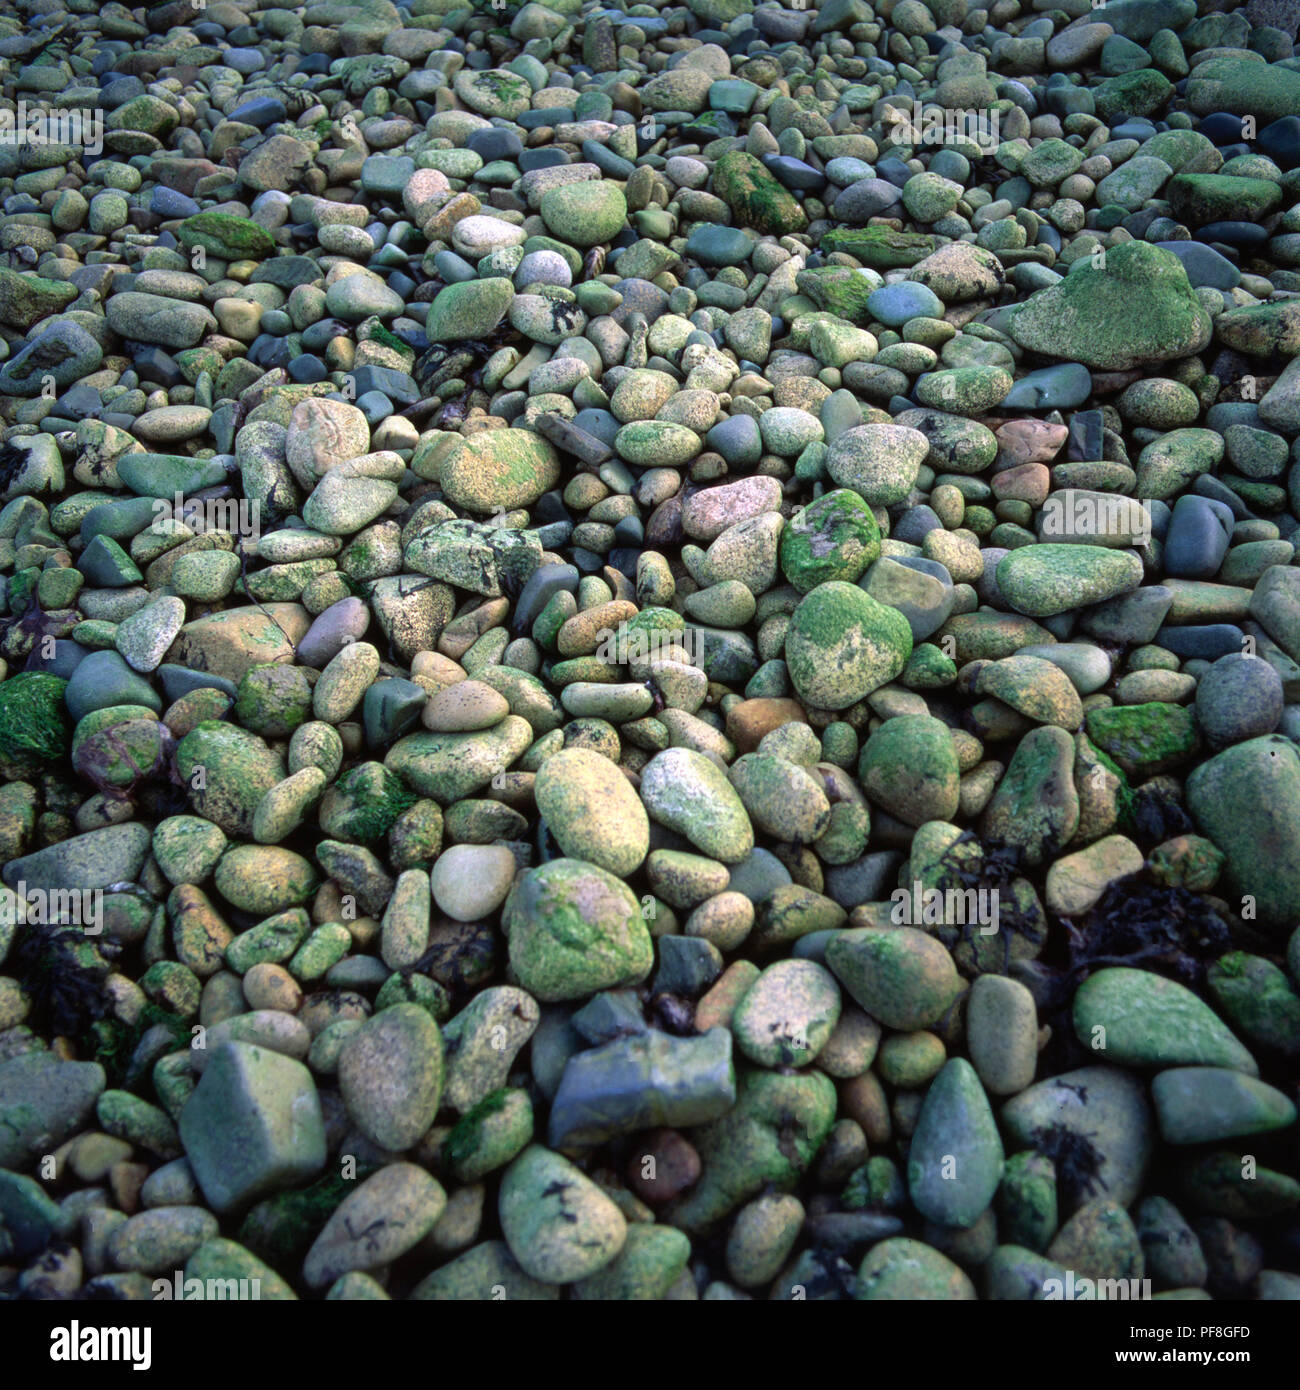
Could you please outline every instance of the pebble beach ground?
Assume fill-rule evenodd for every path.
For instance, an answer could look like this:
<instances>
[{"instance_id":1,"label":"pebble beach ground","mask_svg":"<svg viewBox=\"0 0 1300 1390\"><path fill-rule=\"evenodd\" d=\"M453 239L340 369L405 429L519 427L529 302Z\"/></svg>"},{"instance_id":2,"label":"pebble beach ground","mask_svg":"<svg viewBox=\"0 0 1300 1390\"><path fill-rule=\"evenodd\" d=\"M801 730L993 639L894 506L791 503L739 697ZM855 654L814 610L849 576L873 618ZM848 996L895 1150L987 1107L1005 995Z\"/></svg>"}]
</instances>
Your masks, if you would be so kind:
<instances>
[{"instance_id":1,"label":"pebble beach ground","mask_svg":"<svg viewBox=\"0 0 1300 1390\"><path fill-rule=\"evenodd\" d=\"M229 1279L262 1300L1017 1300L1099 1296L1222 1301L1300 1299L1300 107L1300 0L884 0L529 3L3 0L0 29L0 1299L203 1297Z\"/></svg>"}]
</instances>

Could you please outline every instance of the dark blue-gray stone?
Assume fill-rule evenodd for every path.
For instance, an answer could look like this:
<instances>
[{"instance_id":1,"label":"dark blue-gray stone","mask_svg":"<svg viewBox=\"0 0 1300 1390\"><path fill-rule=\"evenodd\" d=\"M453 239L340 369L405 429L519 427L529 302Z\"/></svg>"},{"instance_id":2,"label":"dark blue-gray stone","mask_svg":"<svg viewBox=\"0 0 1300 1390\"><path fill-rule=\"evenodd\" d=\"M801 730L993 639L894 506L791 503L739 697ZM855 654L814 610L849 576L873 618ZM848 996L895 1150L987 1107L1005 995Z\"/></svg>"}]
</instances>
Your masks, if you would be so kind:
<instances>
[{"instance_id":1,"label":"dark blue-gray stone","mask_svg":"<svg viewBox=\"0 0 1300 1390\"><path fill-rule=\"evenodd\" d=\"M133 671L115 650L92 652L78 664L65 691L65 702L74 721L78 721L90 712L112 706L129 704L142 705L160 714L162 708L161 699L144 677Z\"/></svg>"},{"instance_id":2,"label":"dark blue-gray stone","mask_svg":"<svg viewBox=\"0 0 1300 1390\"><path fill-rule=\"evenodd\" d=\"M703 938L667 934L659 939L659 965L652 987L654 993L669 993L695 999L716 980L721 970L719 955L715 947Z\"/></svg>"},{"instance_id":3,"label":"dark blue-gray stone","mask_svg":"<svg viewBox=\"0 0 1300 1390\"><path fill-rule=\"evenodd\" d=\"M1162 626L1155 636L1155 644L1183 658L1197 658L1214 661L1233 652L1242 652L1244 635L1238 626L1231 624Z\"/></svg>"},{"instance_id":4,"label":"dark blue-gray stone","mask_svg":"<svg viewBox=\"0 0 1300 1390\"><path fill-rule=\"evenodd\" d=\"M570 1024L590 1045L599 1046L625 1035L643 1033L648 1029L639 997L633 989L600 991L585 1005L571 1016Z\"/></svg>"},{"instance_id":5,"label":"dark blue-gray stone","mask_svg":"<svg viewBox=\"0 0 1300 1390\"><path fill-rule=\"evenodd\" d=\"M528 636L533 624L555 593L564 590L576 594L580 577L575 567L568 564L550 564L541 566L532 573L521 590L516 603L512 629L515 637Z\"/></svg>"},{"instance_id":6,"label":"dark blue-gray stone","mask_svg":"<svg viewBox=\"0 0 1300 1390\"><path fill-rule=\"evenodd\" d=\"M1018 409L1041 410L1079 406L1087 400L1092 388L1091 375L1087 368L1078 363L1065 363L1031 372L1017 381L1000 405L1000 409Z\"/></svg>"},{"instance_id":7,"label":"dark blue-gray stone","mask_svg":"<svg viewBox=\"0 0 1300 1390\"><path fill-rule=\"evenodd\" d=\"M706 446L721 455L731 467L751 466L757 464L762 455L762 444L758 423L749 415L734 415L710 428L706 436Z\"/></svg>"},{"instance_id":8,"label":"dark blue-gray stone","mask_svg":"<svg viewBox=\"0 0 1300 1390\"><path fill-rule=\"evenodd\" d=\"M210 688L219 690L233 699L237 696L237 685L227 678L170 663L159 665L156 673L161 680L167 701L173 703L194 690Z\"/></svg>"},{"instance_id":9,"label":"dark blue-gray stone","mask_svg":"<svg viewBox=\"0 0 1300 1390\"><path fill-rule=\"evenodd\" d=\"M730 1031L716 1027L699 1037L679 1038L654 1030L624 1037L597 1048L577 1053L567 1062L550 1114L549 1143L555 1149L585 1147L653 1126L697 1126L726 1113L735 1105L736 1093Z\"/></svg>"},{"instance_id":10,"label":"dark blue-gray stone","mask_svg":"<svg viewBox=\"0 0 1300 1390\"><path fill-rule=\"evenodd\" d=\"M1227 549L1235 519L1227 507L1210 499L1185 493L1174 505L1165 541L1164 569L1167 576L1190 579L1212 579L1219 569Z\"/></svg>"},{"instance_id":11,"label":"dark blue-gray stone","mask_svg":"<svg viewBox=\"0 0 1300 1390\"><path fill-rule=\"evenodd\" d=\"M367 688L362 704L363 723L368 746L372 749L379 749L419 725L422 712L428 701L428 693L421 685L404 678L389 678L376 681Z\"/></svg>"},{"instance_id":12,"label":"dark blue-gray stone","mask_svg":"<svg viewBox=\"0 0 1300 1390\"><path fill-rule=\"evenodd\" d=\"M734 266L744 264L752 253L755 243L742 229L708 224L698 224L687 239L686 255L706 265L719 266Z\"/></svg>"},{"instance_id":13,"label":"dark blue-gray stone","mask_svg":"<svg viewBox=\"0 0 1300 1390\"><path fill-rule=\"evenodd\" d=\"M1233 263L1209 246L1197 241L1172 241L1160 241L1156 245L1174 255L1182 264L1193 287L1205 287L1223 290L1234 289L1241 281L1241 272Z\"/></svg>"}]
</instances>

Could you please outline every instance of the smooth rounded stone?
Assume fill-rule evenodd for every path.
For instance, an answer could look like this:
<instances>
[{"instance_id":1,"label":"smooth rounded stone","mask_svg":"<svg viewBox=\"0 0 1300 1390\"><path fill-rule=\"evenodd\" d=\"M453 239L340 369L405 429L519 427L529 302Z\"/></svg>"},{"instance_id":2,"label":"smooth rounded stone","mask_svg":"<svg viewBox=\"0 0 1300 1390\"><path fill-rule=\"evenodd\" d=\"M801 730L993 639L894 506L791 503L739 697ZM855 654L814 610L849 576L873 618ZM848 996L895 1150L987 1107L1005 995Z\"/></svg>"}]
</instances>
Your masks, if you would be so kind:
<instances>
[{"instance_id":1,"label":"smooth rounded stone","mask_svg":"<svg viewBox=\"0 0 1300 1390\"><path fill-rule=\"evenodd\" d=\"M378 277L368 272L342 276L330 286L326 294L326 309L329 314L348 323L358 323L372 315L384 318L391 318L403 312L405 306L402 298Z\"/></svg>"},{"instance_id":2,"label":"smooth rounded stone","mask_svg":"<svg viewBox=\"0 0 1300 1390\"><path fill-rule=\"evenodd\" d=\"M551 1301L560 1298L560 1289L554 1285L541 1283L527 1275L512 1256L504 1241L495 1240L477 1243L463 1254L436 1269L416 1286L411 1295L414 1301L488 1301L501 1296L499 1289L512 1301Z\"/></svg>"},{"instance_id":3,"label":"smooth rounded stone","mask_svg":"<svg viewBox=\"0 0 1300 1390\"><path fill-rule=\"evenodd\" d=\"M944 303L932 289L918 281L908 280L884 286L873 291L867 300L866 308L871 317L890 328L900 328L911 319L920 318L936 319L943 317Z\"/></svg>"},{"instance_id":4,"label":"smooth rounded stone","mask_svg":"<svg viewBox=\"0 0 1300 1390\"><path fill-rule=\"evenodd\" d=\"M1003 410L1024 409L1035 410L1064 409L1084 405L1092 391L1092 379L1088 369L1077 363L1066 363L1031 372L1018 379L1001 401L1000 406Z\"/></svg>"},{"instance_id":5,"label":"smooth rounded stone","mask_svg":"<svg viewBox=\"0 0 1300 1390\"><path fill-rule=\"evenodd\" d=\"M1289 932L1300 909L1300 763L1294 744L1276 734L1240 742L1200 764L1187 778L1186 803L1200 829L1227 857L1223 883L1230 895L1250 895L1260 928L1276 933Z\"/></svg>"},{"instance_id":6,"label":"smooth rounded stone","mask_svg":"<svg viewBox=\"0 0 1300 1390\"><path fill-rule=\"evenodd\" d=\"M1208 973L1207 982L1217 1005L1251 1040L1285 1054L1294 1054L1300 1041L1300 1000L1293 991L1285 972L1262 957L1233 951L1219 960Z\"/></svg>"},{"instance_id":7,"label":"smooth rounded stone","mask_svg":"<svg viewBox=\"0 0 1300 1390\"><path fill-rule=\"evenodd\" d=\"M62 1061L50 1052L27 1052L0 1063L0 1160L7 1168L17 1168L40 1151L43 1143L60 1143L83 1128L92 1115L107 1078L99 1063Z\"/></svg>"},{"instance_id":8,"label":"smooth rounded stone","mask_svg":"<svg viewBox=\"0 0 1300 1390\"><path fill-rule=\"evenodd\" d=\"M1071 839L1079 825L1080 797L1074 782L1075 744L1069 732L1054 725L1034 727L1020 742L994 794L986 806L979 827L985 838L1017 845L1028 864L1037 865Z\"/></svg>"},{"instance_id":9,"label":"smooth rounded stone","mask_svg":"<svg viewBox=\"0 0 1300 1390\"><path fill-rule=\"evenodd\" d=\"M694 749L679 747L659 752L641 771L640 797L651 819L683 836L705 855L726 864L740 864L754 849L753 828L741 799L718 764Z\"/></svg>"},{"instance_id":10,"label":"smooth rounded stone","mask_svg":"<svg viewBox=\"0 0 1300 1390\"><path fill-rule=\"evenodd\" d=\"M706 442L709 448L718 453L733 467L752 466L758 462L762 454L762 442L757 422L749 415L733 415L711 428L706 435Z\"/></svg>"},{"instance_id":11,"label":"smooth rounded stone","mask_svg":"<svg viewBox=\"0 0 1300 1390\"><path fill-rule=\"evenodd\" d=\"M97 710L117 705L139 705L160 713L162 708L160 699L144 677L131 670L117 651L91 652L80 662L68 682L64 695L69 713L76 722Z\"/></svg>"},{"instance_id":12,"label":"smooth rounded stone","mask_svg":"<svg viewBox=\"0 0 1300 1390\"><path fill-rule=\"evenodd\" d=\"M982 974L973 982L967 1007L967 1044L972 1062L986 1092L1000 1096L1015 1095L1033 1083L1037 1067L1038 1021L1034 997L1024 985L1005 976Z\"/></svg>"},{"instance_id":13,"label":"smooth rounded stone","mask_svg":"<svg viewBox=\"0 0 1300 1390\"><path fill-rule=\"evenodd\" d=\"M533 742L533 729L523 718L511 714L490 729L462 734L418 733L409 735L397 742L385 757L385 764L421 795L431 797L441 805L448 805L473 794L489 784L497 773L509 767Z\"/></svg>"},{"instance_id":14,"label":"smooth rounded stone","mask_svg":"<svg viewBox=\"0 0 1300 1390\"><path fill-rule=\"evenodd\" d=\"M645 685L638 683L606 684L602 682L578 682L567 684L561 694L561 704L568 713L579 718L590 717L604 719L616 724L634 720L649 713L655 698Z\"/></svg>"},{"instance_id":15,"label":"smooth rounded stone","mask_svg":"<svg viewBox=\"0 0 1300 1390\"><path fill-rule=\"evenodd\" d=\"M794 687L804 702L828 710L846 709L899 674L912 651L912 634L904 615L877 602L859 587L837 580L819 585L801 601L792 616L785 643L785 657Z\"/></svg>"},{"instance_id":16,"label":"smooth rounded stone","mask_svg":"<svg viewBox=\"0 0 1300 1390\"><path fill-rule=\"evenodd\" d=\"M185 604L181 598L163 595L124 619L117 628L113 642L118 652L135 671L150 672L156 669L171 646L185 621Z\"/></svg>"},{"instance_id":17,"label":"smooth rounded stone","mask_svg":"<svg viewBox=\"0 0 1300 1390\"><path fill-rule=\"evenodd\" d=\"M613 444L621 458L634 465L645 468L676 468L688 463L701 452L701 441L697 434L684 426L665 421L647 420L626 424L619 430Z\"/></svg>"},{"instance_id":18,"label":"smooth rounded stone","mask_svg":"<svg viewBox=\"0 0 1300 1390\"><path fill-rule=\"evenodd\" d=\"M706 224L698 224L687 239L686 254L704 265L717 267L742 265L749 260L756 243L743 229Z\"/></svg>"},{"instance_id":19,"label":"smooth rounded stone","mask_svg":"<svg viewBox=\"0 0 1300 1390\"><path fill-rule=\"evenodd\" d=\"M932 1247L914 1239L900 1236L882 1240L872 1246L859 1267L855 1284L855 1298L864 1301L974 1301L977 1297L975 1286L961 1268Z\"/></svg>"},{"instance_id":20,"label":"smooth rounded stone","mask_svg":"<svg viewBox=\"0 0 1300 1390\"><path fill-rule=\"evenodd\" d=\"M1177 500L1164 539L1164 571L1166 576L1194 579L1212 579L1218 572L1228 548L1234 519L1226 506L1207 498L1185 495Z\"/></svg>"},{"instance_id":21,"label":"smooth rounded stone","mask_svg":"<svg viewBox=\"0 0 1300 1390\"><path fill-rule=\"evenodd\" d=\"M806 594L822 583L834 580L854 583L880 553L880 530L870 509L851 489L840 489L823 495L794 515L782 531L780 553L781 571L800 593Z\"/></svg>"},{"instance_id":22,"label":"smooth rounded stone","mask_svg":"<svg viewBox=\"0 0 1300 1390\"><path fill-rule=\"evenodd\" d=\"M1081 1042L1121 1065L1158 1067L1197 1066L1228 1068L1254 1076L1259 1071L1253 1057L1206 1003L1186 987L1150 972L1126 967L1110 967L1097 971L1077 989L1073 1006L1073 1024Z\"/></svg>"},{"instance_id":23,"label":"smooth rounded stone","mask_svg":"<svg viewBox=\"0 0 1300 1390\"><path fill-rule=\"evenodd\" d=\"M580 860L560 858L519 874L503 911L503 921L509 940L511 966L523 987L543 1003L582 998L603 989L638 983L649 973L653 963L653 950L639 902L628 887L603 869Z\"/></svg>"},{"instance_id":24,"label":"smooth rounded stone","mask_svg":"<svg viewBox=\"0 0 1300 1390\"><path fill-rule=\"evenodd\" d=\"M521 289L532 284L554 284L566 289L572 287L573 273L567 260L557 252L549 250L538 250L525 255L514 275L514 284Z\"/></svg>"},{"instance_id":25,"label":"smooth rounded stone","mask_svg":"<svg viewBox=\"0 0 1300 1390\"><path fill-rule=\"evenodd\" d=\"M1235 264L1212 247L1199 241L1161 241L1154 244L1176 257L1182 265L1192 286L1229 291L1237 287L1241 281L1241 272Z\"/></svg>"},{"instance_id":26,"label":"smooth rounded stone","mask_svg":"<svg viewBox=\"0 0 1300 1390\"><path fill-rule=\"evenodd\" d=\"M435 863L431 872L431 887L434 900L440 910L454 921L471 922L486 918L493 914L505 900L513 883L517 866L513 855L506 847L494 845L455 845L444 850Z\"/></svg>"},{"instance_id":27,"label":"smooth rounded stone","mask_svg":"<svg viewBox=\"0 0 1300 1390\"><path fill-rule=\"evenodd\" d=\"M448 1203L442 1186L422 1168L412 1163L392 1163L380 1169L344 1198L314 1240L303 1264L302 1277L310 1287L321 1288L350 1271L374 1269L389 1264L417 1245L432 1229Z\"/></svg>"},{"instance_id":28,"label":"smooth rounded stone","mask_svg":"<svg viewBox=\"0 0 1300 1390\"><path fill-rule=\"evenodd\" d=\"M161 1206L132 1216L112 1232L104 1252L117 1269L158 1275L182 1266L204 1242L216 1236L219 1228L216 1217L198 1206Z\"/></svg>"},{"instance_id":29,"label":"smooth rounded stone","mask_svg":"<svg viewBox=\"0 0 1300 1390\"><path fill-rule=\"evenodd\" d=\"M937 631L948 619L955 601L953 585L941 566L919 557L905 557L899 561L884 555L873 563L861 581L861 587L877 602L902 614L909 626L914 643L920 643Z\"/></svg>"},{"instance_id":30,"label":"smooth rounded stone","mask_svg":"<svg viewBox=\"0 0 1300 1390\"><path fill-rule=\"evenodd\" d=\"M1211 1067L1176 1067L1162 1071L1152 1082L1152 1095L1162 1138L1172 1145L1209 1143L1282 1129L1295 1122L1296 1106L1284 1093L1256 1078L1235 1070Z\"/></svg>"},{"instance_id":31,"label":"smooth rounded stone","mask_svg":"<svg viewBox=\"0 0 1300 1390\"><path fill-rule=\"evenodd\" d=\"M1017 1147L1033 1147L1036 1135L1052 1127L1080 1141L1087 1141L1096 1157L1092 1190L1105 1193L1114 1201L1128 1205L1139 1195L1155 1142L1154 1118L1141 1080L1113 1066L1089 1066L1039 1082L1008 1101L1001 1109L1002 1130Z\"/></svg>"},{"instance_id":32,"label":"smooth rounded stone","mask_svg":"<svg viewBox=\"0 0 1300 1390\"><path fill-rule=\"evenodd\" d=\"M1196 686L1195 709L1198 724L1212 746L1221 748L1272 733L1278 726L1283 714L1284 694L1282 679L1270 663L1245 653L1231 653L1218 659L1200 678Z\"/></svg>"},{"instance_id":33,"label":"smooth rounded stone","mask_svg":"<svg viewBox=\"0 0 1300 1390\"><path fill-rule=\"evenodd\" d=\"M359 531L387 511L398 496L398 486L385 478L350 475L338 468L324 475L302 507L302 519L311 527L328 535L349 536Z\"/></svg>"},{"instance_id":34,"label":"smooth rounded stone","mask_svg":"<svg viewBox=\"0 0 1300 1390\"><path fill-rule=\"evenodd\" d=\"M610 1264L625 1246L628 1226L617 1205L579 1169L549 1149L533 1143L510 1164L502 1179L498 1202L502 1232L513 1256L528 1275L548 1285L566 1284L591 1277Z\"/></svg>"},{"instance_id":35,"label":"smooth rounded stone","mask_svg":"<svg viewBox=\"0 0 1300 1390\"><path fill-rule=\"evenodd\" d=\"M990 1205L1003 1173L1003 1149L997 1126L976 1070L963 1057L948 1060L926 1092L908 1153L908 1189L913 1202L924 1217L948 1228L968 1229Z\"/></svg>"},{"instance_id":36,"label":"smooth rounded stone","mask_svg":"<svg viewBox=\"0 0 1300 1390\"><path fill-rule=\"evenodd\" d=\"M1077 917L1089 912L1113 883L1141 871L1144 861L1142 853L1132 841L1121 835L1112 835L1098 841L1084 849L1058 859L1049 870L1045 887L1045 897L1048 908L1064 917Z\"/></svg>"},{"instance_id":37,"label":"smooth rounded stone","mask_svg":"<svg viewBox=\"0 0 1300 1390\"><path fill-rule=\"evenodd\" d=\"M1111 678L1111 659L1103 649L1090 643L1031 644L1021 648L1016 655L1041 659L1059 667L1069 678L1080 696L1092 694L1103 687Z\"/></svg>"},{"instance_id":38,"label":"smooth rounded stone","mask_svg":"<svg viewBox=\"0 0 1300 1390\"><path fill-rule=\"evenodd\" d=\"M217 866L213 880L222 896L239 909L265 916L302 903L318 885L319 879L311 862L295 852L276 845L236 845L228 849Z\"/></svg>"},{"instance_id":39,"label":"smooth rounded stone","mask_svg":"<svg viewBox=\"0 0 1300 1390\"><path fill-rule=\"evenodd\" d=\"M764 1067L811 1065L830 1037L840 1017L841 1003L838 983L826 968L810 960L787 960L768 967L745 994L732 1017L731 1027L738 1047L749 1059Z\"/></svg>"},{"instance_id":40,"label":"smooth rounded stone","mask_svg":"<svg viewBox=\"0 0 1300 1390\"><path fill-rule=\"evenodd\" d=\"M907 824L917 826L931 820L951 820L958 810L960 776L956 750L946 725L925 713L888 718L867 740L861 754L858 771L862 788L873 801Z\"/></svg>"},{"instance_id":41,"label":"smooth rounded stone","mask_svg":"<svg viewBox=\"0 0 1300 1390\"><path fill-rule=\"evenodd\" d=\"M838 485L854 490L871 506L887 506L904 501L915 484L918 472L930 449L929 440L918 430L895 424L870 424L852 428L839 435L830 446L826 464L830 476Z\"/></svg>"},{"instance_id":42,"label":"smooth rounded stone","mask_svg":"<svg viewBox=\"0 0 1300 1390\"><path fill-rule=\"evenodd\" d=\"M117 293L107 300L105 314L109 327L124 338L173 350L194 348L205 333L217 331L217 320L204 306L160 295L132 291Z\"/></svg>"},{"instance_id":43,"label":"smooth rounded stone","mask_svg":"<svg viewBox=\"0 0 1300 1390\"><path fill-rule=\"evenodd\" d=\"M538 435L526 430L483 430L469 436L443 460L438 479L444 493L452 503L483 514L531 505L558 481L560 474L559 457L552 445Z\"/></svg>"},{"instance_id":44,"label":"smooth rounded stone","mask_svg":"<svg viewBox=\"0 0 1300 1390\"><path fill-rule=\"evenodd\" d=\"M1048 617L1129 593L1140 586L1144 574L1141 561L1137 554L1094 546L1057 543L1026 545L1007 554L996 568L998 590L1015 611L1035 618Z\"/></svg>"},{"instance_id":45,"label":"smooth rounded stone","mask_svg":"<svg viewBox=\"0 0 1300 1390\"><path fill-rule=\"evenodd\" d=\"M494 727L509 715L510 707L506 698L491 686L476 680L464 680L445 687L429 698L422 712L423 726L435 732L472 732Z\"/></svg>"},{"instance_id":46,"label":"smooth rounded stone","mask_svg":"<svg viewBox=\"0 0 1300 1390\"><path fill-rule=\"evenodd\" d=\"M567 184L552 188L542 195L539 211L550 232L560 240L582 249L610 241L621 232L627 221L628 210L623 191L616 183L603 180Z\"/></svg>"},{"instance_id":47,"label":"smooth rounded stone","mask_svg":"<svg viewBox=\"0 0 1300 1390\"><path fill-rule=\"evenodd\" d=\"M906 1032L930 1026L942 1018L963 988L950 954L938 940L913 927L892 927L888 929L856 928L838 932L826 947L826 963L861 1007L886 1026Z\"/></svg>"},{"instance_id":48,"label":"smooth rounded stone","mask_svg":"<svg viewBox=\"0 0 1300 1390\"><path fill-rule=\"evenodd\" d=\"M240 1209L255 1199L318 1176L326 1162L325 1132L315 1084L307 1068L291 1057L246 1043L228 1042L213 1049L202 1075L180 1115L179 1130L186 1158L209 1206L221 1215Z\"/></svg>"},{"instance_id":49,"label":"smooth rounded stone","mask_svg":"<svg viewBox=\"0 0 1300 1390\"><path fill-rule=\"evenodd\" d=\"M626 877L638 870L650 847L650 826L644 805L618 766L600 754L579 748L568 748L547 759L537 774L534 793L540 814L566 857L588 861L619 877Z\"/></svg>"},{"instance_id":50,"label":"smooth rounded stone","mask_svg":"<svg viewBox=\"0 0 1300 1390\"><path fill-rule=\"evenodd\" d=\"M691 494L683 503L681 515L683 530L692 538L701 542L713 541L729 527L767 512L778 510L781 502L781 485L774 477L754 476L716 487L706 488ZM751 417L732 417L737 420Z\"/></svg>"},{"instance_id":51,"label":"smooth rounded stone","mask_svg":"<svg viewBox=\"0 0 1300 1390\"><path fill-rule=\"evenodd\" d=\"M227 724L205 720L184 736L176 747L176 767L188 790L191 805L198 814L211 821L228 834L240 836L251 835L254 815L264 795L284 777L284 766L278 755L258 736Z\"/></svg>"},{"instance_id":52,"label":"smooth rounded stone","mask_svg":"<svg viewBox=\"0 0 1300 1390\"><path fill-rule=\"evenodd\" d=\"M512 281L499 275L447 285L437 293L426 319L425 333L431 343L439 343L482 339L488 337L504 320L515 298Z\"/></svg>"},{"instance_id":53,"label":"smooth rounded stone","mask_svg":"<svg viewBox=\"0 0 1300 1390\"><path fill-rule=\"evenodd\" d=\"M795 458L809 445L822 441L823 429L817 418L800 409L784 407L774 407L759 416L759 429L766 450L784 458Z\"/></svg>"},{"instance_id":54,"label":"smooth rounded stone","mask_svg":"<svg viewBox=\"0 0 1300 1390\"><path fill-rule=\"evenodd\" d=\"M339 1056L338 1083L349 1116L363 1134L380 1148L398 1152L412 1147L424 1134L436 1116L444 1078L443 1040L434 1019L423 1005L399 1002L368 1019L348 1037Z\"/></svg>"},{"instance_id":55,"label":"smooth rounded stone","mask_svg":"<svg viewBox=\"0 0 1300 1390\"><path fill-rule=\"evenodd\" d=\"M1080 698L1068 675L1052 662L1036 657L1019 654L990 663L981 668L975 683L975 694L996 698L1025 716L1038 722L1073 730L1083 721L1083 710Z\"/></svg>"},{"instance_id":56,"label":"smooth rounded stone","mask_svg":"<svg viewBox=\"0 0 1300 1390\"><path fill-rule=\"evenodd\" d=\"M809 843L819 838L829 822L830 805L819 783L803 768L783 757L760 751L743 755L731 765L730 778L753 824L761 831L787 843Z\"/></svg>"},{"instance_id":57,"label":"smooth rounded stone","mask_svg":"<svg viewBox=\"0 0 1300 1390\"><path fill-rule=\"evenodd\" d=\"M1077 1278L1096 1279L1137 1277L1144 1267L1144 1254L1134 1225L1123 1205L1107 1195L1089 1200L1062 1226L1047 1249L1048 1258L1057 1262Z\"/></svg>"},{"instance_id":58,"label":"smooth rounded stone","mask_svg":"<svg viewBox=\"0 0 1300 1390\"><path fill-rule=\"evenodd\" d=\"M1104 268L1088 265L1054 285L1036 292L1017 309L1010 323L1011 336L1025 349L1103 371L1122 371L1134 366L1179 358L1204 348L1211 335L1210 319L1195 294L1178 259L1148 243L1135 241L1108 249Z\"/></svg>"}]
</instances>

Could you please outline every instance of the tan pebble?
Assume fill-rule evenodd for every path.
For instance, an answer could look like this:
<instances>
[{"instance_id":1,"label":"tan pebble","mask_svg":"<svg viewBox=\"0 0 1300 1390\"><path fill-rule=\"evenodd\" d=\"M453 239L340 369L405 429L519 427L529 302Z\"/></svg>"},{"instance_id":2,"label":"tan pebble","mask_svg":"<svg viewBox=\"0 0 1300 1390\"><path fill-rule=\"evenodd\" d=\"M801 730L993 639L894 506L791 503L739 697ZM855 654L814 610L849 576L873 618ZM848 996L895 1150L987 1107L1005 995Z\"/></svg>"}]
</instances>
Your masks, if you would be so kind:
<instances>
[{"instance_id":1,"label":"tan pebble","mask_svg":"<svg viewBox=\"0 0 1300 1390\"><path fill-rule=\"evenodd\" d=\"M261 962L251 967L243 977L243 991L250 1008L254 1010L271 1010L294 1013L302 1003L302 992L298 984L282 966L266 962Z\"/></svg>"},{"instance_id":2,"label":"tan pebble","mask_svg":"<svg viewBox=\"0 0 1300 1390\"><path fill-rule=\"evenodd\" d=\"M431 697L423 712L424 727L436 732L469 732L490 728L501 722L510 712L508 702L500 693L484 682L467 679L448 686Z\"/></svg>"}]
</instances>

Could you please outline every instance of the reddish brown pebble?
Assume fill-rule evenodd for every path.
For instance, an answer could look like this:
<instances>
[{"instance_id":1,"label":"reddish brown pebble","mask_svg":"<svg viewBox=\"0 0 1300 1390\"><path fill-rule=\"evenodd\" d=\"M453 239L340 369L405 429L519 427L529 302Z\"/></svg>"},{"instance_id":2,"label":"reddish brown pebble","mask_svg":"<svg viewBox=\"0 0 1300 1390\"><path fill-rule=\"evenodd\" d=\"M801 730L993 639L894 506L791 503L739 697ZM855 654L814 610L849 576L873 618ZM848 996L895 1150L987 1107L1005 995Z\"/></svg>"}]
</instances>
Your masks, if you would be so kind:
<instances>
[{"instance_id":1,"label":"reddish brown pebble","mask_svg":"<svg viewBox=\"0 0 1300 1390\"><path fill-rule=\"evenodd\" d=\"M650 1205L659 1206L667 1203L695 1183L700 1175L701 1163L698 1153L682 1134L670 1127L647 1132L635 1145L626 1169L629 1184L638 1197Z\"/></svg>"}]
</instances>

